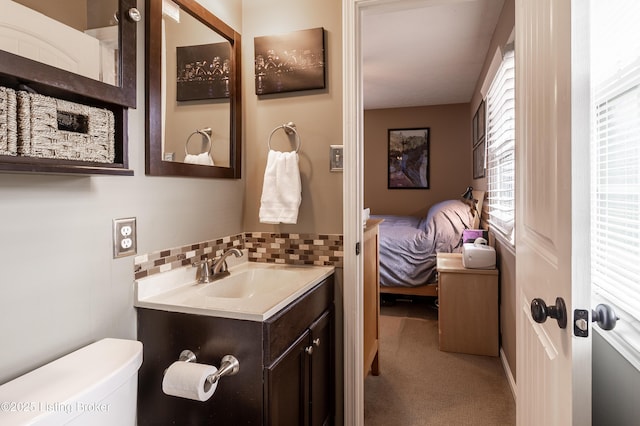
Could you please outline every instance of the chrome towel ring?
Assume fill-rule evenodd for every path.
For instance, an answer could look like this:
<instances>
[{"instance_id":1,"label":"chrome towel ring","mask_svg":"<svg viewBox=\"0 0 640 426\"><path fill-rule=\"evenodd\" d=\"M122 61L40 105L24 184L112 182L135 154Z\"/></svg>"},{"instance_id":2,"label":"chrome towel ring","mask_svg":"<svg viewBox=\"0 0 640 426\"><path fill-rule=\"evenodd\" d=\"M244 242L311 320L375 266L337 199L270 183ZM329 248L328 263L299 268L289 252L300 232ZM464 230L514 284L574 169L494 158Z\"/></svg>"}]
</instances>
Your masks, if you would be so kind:
<instances>
[{"instance_id":1,"label":"chrome towel ring","mask_svg":"<svg viewBox=\"0 0 640 426\"><path fill-rule=\"evenodd\" d=\"M210 154L212 146L211 136L210 135L212 134L212 130L209 126L209 128L198 129L190 134L185 144L185 155L189 155L188 146L191 139L193 135L198 134L200 134L206 137L208 144L209 147L207 151L200 152L203 153L207 152L206 153Z\"/></svg>"},{"instance_id":2,"label":"chrome towel ring","mask_svg":"<svg viewBox=\"0 0 640 426\"><path fill-rule=\"evenodd\" d=\"M273 129L269 137L268 142L268 147L271 151L271 140L274 133L279 129L283 129L287 135L295 134L296 140L296 147L295 152L298 153L301 146L301 140L297 131L296 126L292 121L288 123L284 124Z\"/></svg>"}]
</instances>

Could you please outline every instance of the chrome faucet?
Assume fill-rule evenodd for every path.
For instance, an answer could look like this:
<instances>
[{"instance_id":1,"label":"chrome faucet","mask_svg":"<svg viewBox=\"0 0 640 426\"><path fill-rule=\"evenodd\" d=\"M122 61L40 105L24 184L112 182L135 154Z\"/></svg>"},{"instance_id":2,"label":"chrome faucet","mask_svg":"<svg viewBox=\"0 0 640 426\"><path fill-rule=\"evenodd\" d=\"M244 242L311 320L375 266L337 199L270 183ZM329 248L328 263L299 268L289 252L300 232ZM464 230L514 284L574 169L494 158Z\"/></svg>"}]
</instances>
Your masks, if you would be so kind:
<instances>
[{"instance_id":1,"label":"chrome faucet","mask_svg":"<svg viewBox=\"0 0 640 426\"><path fill-rule=\"evenodd\" d=\"M196 276L198 284L204 283L208 283L212 281L211 266L211 259L206 258L198 262L192 264L193 267L199 267Z\"/></svg>"},{"instance_id":2,"label":"chrome faucet","mask_svg":"<svg viewBox=\"0 0 640 426\"><path fill-rule=\"evenodd\" d=\"M222 256L216 259L213 265L211 275L211 279L214 280L230 275L226 262L226 258L233 254L236 257L240 257L244 254L239 249L235 248L231 248L222 254Z\"/></svg>"}]
</instances>

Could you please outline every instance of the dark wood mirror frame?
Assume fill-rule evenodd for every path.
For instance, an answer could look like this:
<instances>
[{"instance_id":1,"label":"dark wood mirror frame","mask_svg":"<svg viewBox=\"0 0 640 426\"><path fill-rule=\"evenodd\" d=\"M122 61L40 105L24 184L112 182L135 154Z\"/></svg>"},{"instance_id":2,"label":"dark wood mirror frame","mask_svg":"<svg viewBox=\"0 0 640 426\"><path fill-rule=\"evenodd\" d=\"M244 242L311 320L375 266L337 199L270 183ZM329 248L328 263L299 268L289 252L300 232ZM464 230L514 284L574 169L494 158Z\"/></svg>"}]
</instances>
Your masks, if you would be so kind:
<instances>
[{"instance_id":1,"label":"dark wood mirror frame","mask_svg":"<svg viewBox=\"0 0 640 426\"><path fill-rule=\"evenodd\" d=\"M114 163L105 164L79 161L13 156L0 156L0 171L46 173L108 174L123 175L133 175L133 171L128 169L127 126L127 108L137 106L136 91L136 31L137 23L128 17L128 11L136 6L136 0L119 0L119 55L120 85L111 85L0 50L0 85L16 89L20 85L25 85L41 94L87 105L110 109L115 115L115 158Z\"/></svg>"},{"instance_id":2,"label":"dark wood mirror frame","mask_svg":"<svg viewBox=\"0 0 640 426\"><path fill-rule=\"evenodd\" d=\"M207 166L167 161L163 161L162 144L162 115L161 94L162 80L161 59L162 39L161 41L162 0L146 0L146 87L145 95L146 99L146 174L162 176L181 176L237 179L241 177L241 130L242 126L241 107L241 35L194 0L173 0L180 8L229 41L231 45L231 58L232 64L230 100L230 146L230 167Z\"/></svg>"}]
</instances>

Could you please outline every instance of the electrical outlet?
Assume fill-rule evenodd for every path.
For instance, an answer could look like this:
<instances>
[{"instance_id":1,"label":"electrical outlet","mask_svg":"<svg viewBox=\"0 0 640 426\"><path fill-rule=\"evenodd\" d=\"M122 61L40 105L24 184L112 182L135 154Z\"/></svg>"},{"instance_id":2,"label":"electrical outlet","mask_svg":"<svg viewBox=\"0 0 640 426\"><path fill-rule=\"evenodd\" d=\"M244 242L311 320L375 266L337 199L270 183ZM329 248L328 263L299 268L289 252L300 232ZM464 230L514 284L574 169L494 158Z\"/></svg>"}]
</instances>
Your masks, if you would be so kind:
<instances>
[{"instance_id":1,"label":"electrical outlet","mask_svg":"<svg viewBox=\"0 0 640 426\"><path fill-rule=\"evenodd\" d=\"M113 254L114 258L117 258L136 254L137 249L136 238L136 217L130 218L113 219Z\"/></svg>"}]
</instances>

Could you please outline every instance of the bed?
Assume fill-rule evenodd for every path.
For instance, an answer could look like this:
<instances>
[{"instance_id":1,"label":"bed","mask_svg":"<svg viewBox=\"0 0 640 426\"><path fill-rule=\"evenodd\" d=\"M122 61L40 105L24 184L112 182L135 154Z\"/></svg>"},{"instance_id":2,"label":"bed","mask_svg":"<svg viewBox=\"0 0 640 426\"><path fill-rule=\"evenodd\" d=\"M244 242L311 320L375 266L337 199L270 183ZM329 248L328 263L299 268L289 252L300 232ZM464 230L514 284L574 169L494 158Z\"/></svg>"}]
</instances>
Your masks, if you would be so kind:
<instances>
[{"instance_id":1,"label":"bed","mask_svg":"<svg viewBox=\"0 0 640 426\"><path fill-rule=\"evenodd\" d=\"M383 219L379 226L380 292L403 295L426 296L437 296L436 256L438 252L460 252L462 247L462 234L465 229L475 229L479 227L480 219L478 212L482 212L482 202L485 191L473 191L474 200L456 199L442 201L432 206L424 218L408 216L376 215L371 218Z\"/></svg>"}]
</instances>

